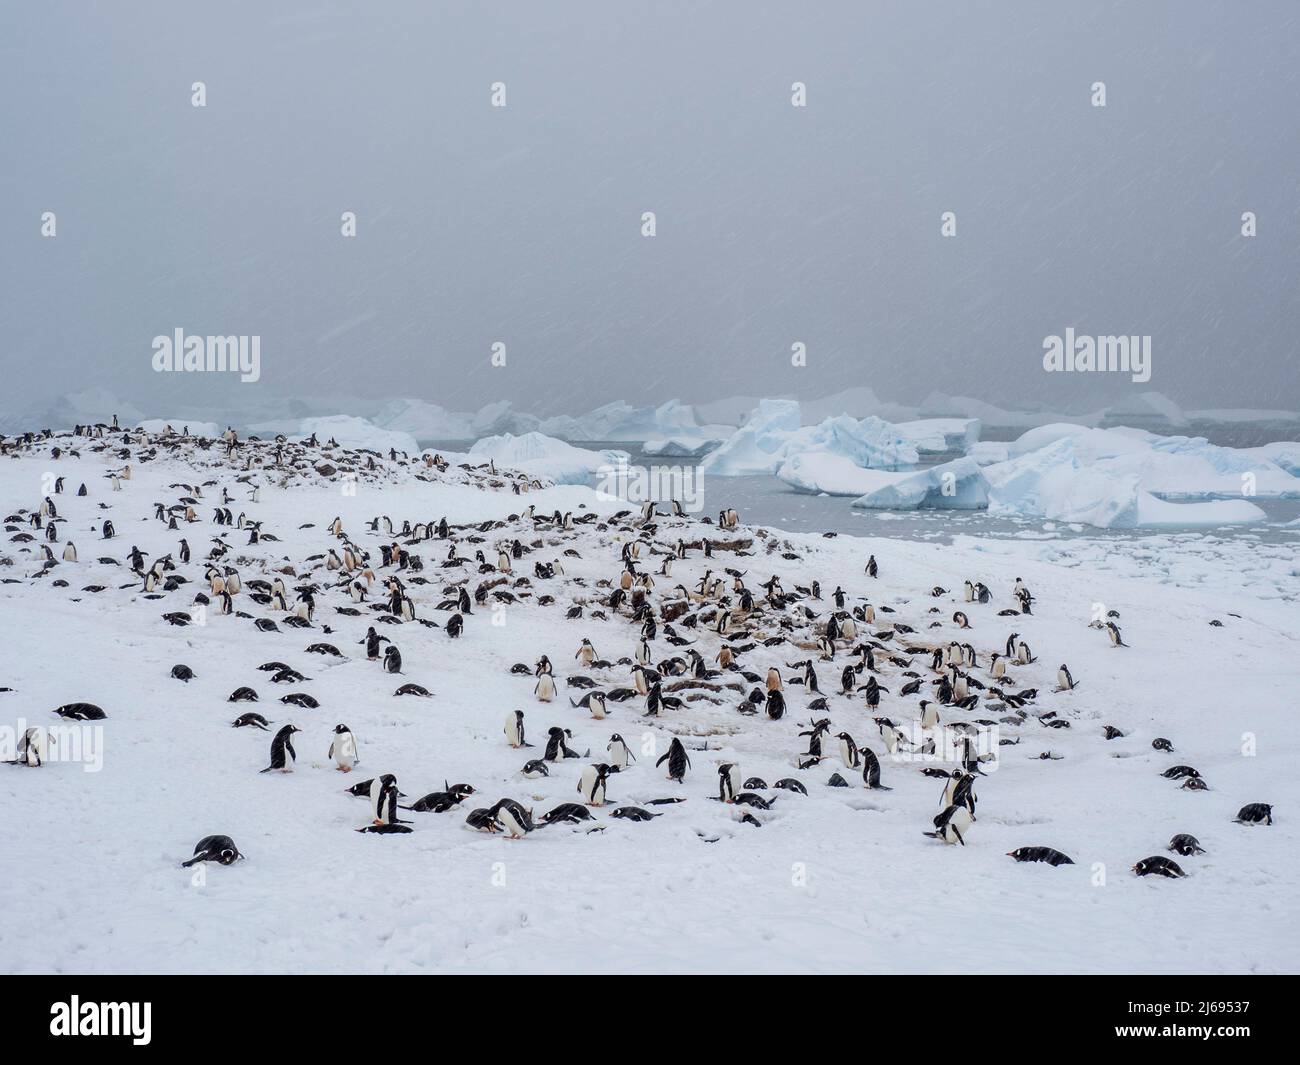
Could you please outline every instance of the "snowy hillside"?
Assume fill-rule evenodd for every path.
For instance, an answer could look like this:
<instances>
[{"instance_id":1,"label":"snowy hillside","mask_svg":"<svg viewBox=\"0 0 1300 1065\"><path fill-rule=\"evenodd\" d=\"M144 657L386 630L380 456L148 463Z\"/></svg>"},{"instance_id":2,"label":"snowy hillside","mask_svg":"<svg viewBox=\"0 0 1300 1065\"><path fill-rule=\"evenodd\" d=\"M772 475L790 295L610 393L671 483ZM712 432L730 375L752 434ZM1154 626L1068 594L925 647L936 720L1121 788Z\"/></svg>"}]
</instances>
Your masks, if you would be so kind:
<instances>
[{"instance_id":1,"label":"snowy hillside","mask_svg":"<svg viewBox=\"0 0 1300 1065\"><path fill-rule=\"evenodd\" d=\"M1300 862L1300 791L1289 746L1298 666L1300 566L1277 574L1283 597L1242 589L1248 545L1194 571L1136 541L1031 543L832 538L666 515L652 519L583 487L532 480L475 456L451 462L330 446L322 424L320 445L218 442L131 434L0 441L0 641L0 727L60 726L55 707L94 703L107 717L78 726L82 765L55 748L43 766L0 765L7 829L0 889L0 967L9 972L1005 972L1274 972L1294 969L1300 934L1290 896ZM578 803L582 770L605 760L612 733L624 737L637 761L608 779L608 800L578 824L545 824L518 839L469 827L466 816L510 797L539 817L563 803ZM975 782L976 813L962 845L929 838L947 780L956 763L906 751L971 728L992 740ZM372 805L344 789L391 772L407 802L461 781L476 792L445 813L400 812L410 834L370 834ZM612 605L632 544L657 629L648 651L671 703L650 717L642 694L625 699L641 632L630 591ZM975 704L940 706L932 653L970 643L976 663L959 669ZM181 868L202 836L229 834L247 860ZM311 622L253 597L279 577L292 607L296 588L315 586ZM298 726L294 772L267 772L273 735L286 724ZM578 758L547 763L548 776L523 775L558 725ZM389 675L362 647L368 626L401 649L402 676ZM223 543L219 572L241 578L228 615L205 575L210 550ZM880 761L880 789L841 758L841 731ZM327 753L339 722L356 736L360 764L344 774ZM857 634L819 649L840 586ZM1034 659L995 679L989 663L1016 633ZM734 763L754 805L719 802L719 766ZM1132 865L1153 854L1174 858L1187 878L1134 877ZM1025 846L1056 847L1074 865L1018 864L1007 853ZM787 713L773 721L761 699L771 667L779 670ZM681 783L656 764L677 736L691 764ZM691 676L689 651L713 672L724 644L736 648L736 669ZM385 582L396 576L415 618L389 614ZM1165 849L1176 832L1197 836L1206 854L1181 858ZM1272 803L1274 825L1234 824L1240 808ZM540 702L535 664L552 661L559 695ZM509 747L502 724L522 709L529 748ZM594 690L610 693L605 719L570 704ZM145 573L167 555L172 586L145 591ZM790 681L811 661L825 704ZM1207 790L1160 775L1176 765L1195 767ZM889 718L908 737L893 755L876 718ZM275 660L305 677L279 684L258 667ZM875 659L841 695L843 668L862 661L860 647ZM802 732L828 718L820 761ZM368 556L353 572L328 567L350 549ZM269 718L269 731L230 725L248 711ZM985 583L990 602L965 601L964 581ZM383 564L382 545L406 551L407 568ZM874 711L860 689L873 676L884 690ZM1019 577L1035 597L1028 615L1012 592ZM629 805L659 815L643 822L611 815ZM55 541L39 511L48 496L57 512ZM574 657L587 637L600 657L589 667ZM1125 647L1090 621L1115 620ZM225 492L235 525L214 522ZM429 697L393 694L406 682L428 689ZM314 709L281 701L294 692L312 696ZM1063 662L1078 687L1056 692ZM940 719L922 732L922 698ZM464 633L453 640L446 624L460 612ZM228 702L245 685L259 701ZM729 504L706 494L707 514Z\"/></svg>"}]
</instances>

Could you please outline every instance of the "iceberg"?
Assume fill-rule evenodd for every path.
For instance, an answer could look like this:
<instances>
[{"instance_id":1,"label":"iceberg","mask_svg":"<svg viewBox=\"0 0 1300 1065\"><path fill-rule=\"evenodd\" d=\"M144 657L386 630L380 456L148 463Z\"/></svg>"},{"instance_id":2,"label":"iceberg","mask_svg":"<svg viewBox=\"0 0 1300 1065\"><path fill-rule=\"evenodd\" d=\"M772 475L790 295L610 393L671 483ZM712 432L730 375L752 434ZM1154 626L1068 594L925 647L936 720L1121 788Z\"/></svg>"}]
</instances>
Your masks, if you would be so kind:
<instances>
[{"instance_id":1,"label":"iceberg","mask_svg":"<svg viewBox=\"0 0 1300 1065\"><path fill-rule=\"evenodd\" d=\"M681 440L693 440L698 444L705 443L705 432L713 433L708 439L718 440L731 433L732 427L704 429L697 424L694 408L671 399L657 407L635 407L623 401L610 403L577 417L565 416L546 419L539 426L540 432L571 441L643 441L654 438L666 437Z\"/></svg>"},{"instance_id":2,"label":"iceberg","mask_svg":"<svg viewBox=\"0 0 1300 1065\"><path fill-rule=\"evenodd\" d=\"M895 426L874 416L858 420L846 415L829 418L814 426L802 427L800 405L797 401L764 399L750 420L702 460L700 467L702 473L724 476L739 476L776 473L789 458L814 452L842 455L861 468L896 469L916 464L920 460L916 448Z\"/></svg>"},{"instance_id":3,"label":"iceberg","mask_svg":"<svg viewBox=\"0 0 1300 1065\"><path fill-rule=\"evenodd\" d=\"M853 501L854 508L910 510L921 509L986 509L989 505L989 484L977 463L969 457L964 457L919 471L899 473L874 472L888 480Z\"/></svg>"},{"instance_id":4,"label":"iceberg","mask_svg":"<svg viewBox=\"0 0 1300 1065\"><path fill-rule=\"evenodd\" d=\"M1141 472L1098 461L1088 445L1097 441L1090 436L1063 435L1050 443L997 464L982 468L988 483L989 512L993 514L1087 524L1103 528L1131 528L1155 526L1201 526L1245 523L1264 519L1264 512L1244 498L1180 505L1159 498L1143 485ZM1105 432L1100 430L1084 430L1088 433Z\"/></svg>"},{"instance_id":5,"label":"iceberg","mask_svg":"<svg viewBox=\"0 0 1300 1065\"><path fill-rule=\"evenodd\" d=\"M1271 462L1292 476L1300 477L1300 442L1280 441L1248 449L1242 449L1242 454L1247 454Z\"/></svg>"},{"instance_id":6,"label":"iceberg","mask_svg":"<svg viewBox=\"0 0 1300 1065\"><path fill-rule=\"evenodd\" d=\"M976 418L930 418L896 423L897 430L911 441L921 455L936 455L956 452L965 454L980 440L981 422Z\"/></svg>"},{"instance_id":7,"label":"iceberg","mask_svg":"<svg viewBox=\"0 0 1300 1065\"><path fill-rule=\"evenodd\" d=\"M1072 442L1071 454L1077 463L1113 477L1134 476L1143 490L1168 500L1209 500L1254 497L1272 499L1300 497L1300 480L1275 459L1292 454L1283 448L1261 453L1261 449L1234 449L1211 444L1202 437L1164 436L1133 428L1092 429L1066 423L1055 423L1029 430L1008 447L1009 459L1025 457L1066 439Z\"/></svg>"},{"instance_id":8,"label":"iceberg","mask_svg":"<svg viewBox=\"0 0 1300 1065\"><path fill-rule=\"evenodd\" d=\"M518 435L507 433L481 439L472 446L468 453L471 461L491 460L500 466L522 470L531 477L549 480L557 484L585 484L600 471L628 461L628 452L617 450L593 450L581 448L534 431Z\"/></svg>"},{"instance_id":9,"label":"iceberg","mask_svg":"<svg viewBox=\"0 0 1300 1065\"><path fill-rule=\"evenodd\" d=\"M864 469L845 456L825 453L802 453L786 459L775 473L778 478L798 491L814 494L823 494L835 496L859 496L891 483L892 479L903 475L880 470Z\"/></svg>"}]
</instances>

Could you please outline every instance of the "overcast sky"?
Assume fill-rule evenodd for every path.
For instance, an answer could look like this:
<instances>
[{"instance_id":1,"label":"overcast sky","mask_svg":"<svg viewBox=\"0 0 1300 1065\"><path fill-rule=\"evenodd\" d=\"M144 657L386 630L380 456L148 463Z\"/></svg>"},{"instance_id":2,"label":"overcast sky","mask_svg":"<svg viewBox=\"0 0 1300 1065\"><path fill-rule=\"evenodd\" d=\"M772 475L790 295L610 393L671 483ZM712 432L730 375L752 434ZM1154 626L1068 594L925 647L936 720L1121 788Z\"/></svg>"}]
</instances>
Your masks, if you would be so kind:
<instances>
[{"instance_id":1,"label":"overcast sky","mask_svg":"<svg viewBox=\"0 0 1300 1065\"><path fill-rule=\"evenodd\" d=\"M503 398L541 414L578 411L615 398L704 400L735 393L817 395L868 384L884 398L916 402L932 390L1080 410L1155 388L1188 407L1300 408L1300 3L1062 3L480 2L72 3L12 0L0 8L0 345L5 407L96 384L147 408L238 396L238 390L421 397L463 410ZM261 335L262 380L255 385L151 371L151 338L174 331ZM1071 326L1085 334L1151 334L1153 379L1143 387L1120 375L1045 374L1042 340ZM507 368L489 366L492 342L507 344ZM357 237L340 235L341 212L357 212ZM792 82L807 83L807 107L791 107ZM1241 236L1242 212L1257 213L1258 236ZM957 236L940 236L942 212L956 212ZM505 82L507 107L491 107L490 85ZM657 236L641 236L642 212L656 212ZM795 341L807 344L807 367L789 365ZM57 214L57 237L41 236L44 211ZM193 82L206 83L207 107L191 106ZM1105 82L1106 107L1090 102L1096 81Z\"/></svg>"}]
</instances>

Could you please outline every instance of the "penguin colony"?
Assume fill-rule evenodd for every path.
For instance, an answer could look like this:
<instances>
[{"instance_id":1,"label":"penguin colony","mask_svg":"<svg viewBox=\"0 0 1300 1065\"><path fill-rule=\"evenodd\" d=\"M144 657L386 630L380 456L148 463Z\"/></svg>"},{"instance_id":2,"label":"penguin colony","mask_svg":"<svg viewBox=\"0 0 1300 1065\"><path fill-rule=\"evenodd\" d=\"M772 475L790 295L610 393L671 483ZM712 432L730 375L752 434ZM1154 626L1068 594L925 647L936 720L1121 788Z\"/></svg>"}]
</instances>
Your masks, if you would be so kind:
<instances>
[{"instance_id":1,"label":"penguin colony","mask_svg":"<svg viewBox=\"0 0 1300 1065\"><path fill-rule=\"evenodd\" d=\"M468 830L519 840L552 825L600 833L607 818L636 824L670 816L680 802L717 802L721 817L754 828L793 812L812 788L860 788L888 794L894 774L919 773L934 780L934 807L907 811L924 837L958 849L976 844L980 800L997 809L997 788L987 764L1023 745L1035 759L1056 760L1050 736L1080 724L1069 702L1087 678L1039 662L1026 636L1036 612L1065 607L1039 601L1022 580L1000 589L971 578L957 592L935 585L925 599L890 598L887 559L869 555L859 570L786 586L772 563L801 559L780 533L745 527L736 511L724 508L716 519L687 516L672 500L610 514L539 513L523 499L547 483L490 463L454 465L438 455L381 454L328 441L191 436L185 426L156 434L120 427L116 420L60 434L48 430L0 439L0 457L40 456L57 474L46 495L0 503L6 510L0 586L38 581L76 602L117 589L158 610L159 626L195 625L197 609L252 626L269 637L267 661L231 669L229 703L309 711L286 723L242 707L230 724L270 737L262 760L246 764L249 776L294 772L301 744L322 751L341 775L369 768L364 743L345 723L327 724L328 697L306 691L312 659L372 668L384 699L438 702L429 684L455 641L495 610L525 602L553 613L554 648L531 662L500 662L519 685L515 705L503 709L500 761L526 794L527 781L563 777L573 798L541 813L509 795L479 807L475 785L446 781L433 791L402 791L394 773L380 771L340 789L350 800L365 800L355 831L375 835L410 834L425 814L460 816ZM412 478L518 495L521 507L507 519L465 525L427 515L377 515L358 529L329 514L305 523L319 549L293 560L275 549L281 538L255 514L264 490L333 482L397 486ZM673 727L684 708L716 714L722 735L747 718L786 737L790 771L771 780L750 774L694 729ZM131 493L133 471L171 459L196 473L168 485L172 498L151 501L152 518L175 537L173 550L153 558L131 543L119 493ZM1157 735L1149 747L1174 762L1160 774L1184 792L1211 790L1199 770L1178 761L1176 740ZM230 836L209 833L184 862L229 865L245 858ZM21 736L13 764L38 769L51 759L42 729ZM1075 864L1069 855L1034 839L1007 854L1018 863ZM1178 878L1188 874L1173 858L1157 853L1134 861L1134 875ZM111 721L113 708L79 700L51 710L66 721ZM1117 654L1128 649L1117 610L1090 624ZM1185 860L1207 853L1194 833L1179 832L1160 848ZM1251 800L1236 813L1239 825L1272 825L1272 805ZM623 634L611 646L580 631L587 618ZM1126 738L1126 732L1108 723L1096 731L1098 744ZM187 686L197 673L180 661L169 676ZM998 751L981 747L980 735L994 735Z\"/></svg>"}]
</instances>

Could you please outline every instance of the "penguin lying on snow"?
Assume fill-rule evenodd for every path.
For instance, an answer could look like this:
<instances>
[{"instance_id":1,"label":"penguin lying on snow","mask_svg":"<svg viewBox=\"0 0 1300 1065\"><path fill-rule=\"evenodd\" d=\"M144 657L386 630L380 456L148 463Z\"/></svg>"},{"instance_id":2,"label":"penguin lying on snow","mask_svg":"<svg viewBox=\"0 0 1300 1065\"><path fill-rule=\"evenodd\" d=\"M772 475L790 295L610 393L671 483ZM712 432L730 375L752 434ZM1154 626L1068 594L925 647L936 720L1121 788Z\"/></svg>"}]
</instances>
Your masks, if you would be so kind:
<instances>
[{"instance_id":1,"label":"penguin lying on snow","mask_svg":"<svg viewBox=\"0 0 1300 1065\"><path fill-rule=\"evenodd\" d=\"M1206 853L1194 836L1184 833L1179 833L1172 837L1167 849L1173 851L1181 856L1193 856Z\"/></svg>"},{"instance_id":2,"label":"penguin lying on snow","mask_svg":"<svg viewBox=\"0 0 1300 1065\"><path fill-rule=\"evenodd\" d=\"M1133 865L1133 872L1140 877L1151 875L1157 875L1169 878L1179 878L1187 875L1177 863L1163 856L1156 855L1146 858Z\"/></svg>"},{"instance_id":3,"label":"penguin lying on snow","mask_svg":"<svg viewBox=\"0 0 1300 1065\"><path fill-rule=\"evenodd\" d=\"M1242 807L1234 820L1240 824L1257 824L1272 825L1272 805L1264 803L1251 803Z\"/></svg>"},{"instance_id":4,"label":"penguin lying on snow","mask_svg":"<svg viewBox=\"0 0 1300 1065\"><path fill-rule=\"evenodd\" d=\"M451 785L444 783L444 790L440 792L432 792L422 797L409 806L404 806L400 808L417 812L429 812L440 813L449 810L463 802L469 796L475 794L475 790L472 786L462 783Z\"/></svg>"},{"instance_id":5,"label":"penguin lying on snow","mask_svg":"<svg viewBox=\"0 0 1300 1065\"><path fill-rule=\"evenodd\" d=\"M225 835L210 835L202 839L195 845L192 858L182 863L182 867L189 867L201 862L216 862L222 865L232 865L235 861L244 859L231 838Z\"/></svg>"},{"instance_id":6,"label":"penguin lying on snow","mask_svg":"<svg viewBox=\"0 0 1300 1065\"><path fill-rule=\"evenodd\" d=\"M1071 858L1052 848L1041 846L1030 846L1018 848L1007 854L1019 863L1028 862L1041 862L1054 866L1075 864Z\"/></svg>"}]
</instances>

